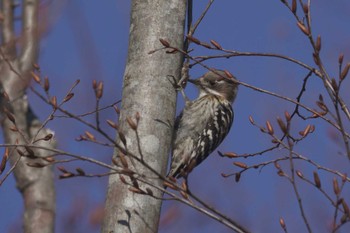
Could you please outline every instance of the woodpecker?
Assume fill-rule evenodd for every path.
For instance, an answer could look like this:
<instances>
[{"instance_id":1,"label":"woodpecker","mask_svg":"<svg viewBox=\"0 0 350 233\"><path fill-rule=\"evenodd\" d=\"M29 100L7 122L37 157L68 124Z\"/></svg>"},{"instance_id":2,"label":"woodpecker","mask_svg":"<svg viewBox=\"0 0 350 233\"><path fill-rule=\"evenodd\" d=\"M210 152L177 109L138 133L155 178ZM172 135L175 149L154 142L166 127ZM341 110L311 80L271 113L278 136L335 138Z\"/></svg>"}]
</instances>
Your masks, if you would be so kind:
<instances>
[{"instance_id":1,"label":"woodpecker","mask_svg":"<svg viewBox=\"0 0 350 233\"><path fill-rule=\"evenodd\" d=\"M229 78L225 72L221 70L213 70L208 72L201 77L195 80L187 80L197 86L199 93L198 98L192 101L186 101L184 109L176 119L174 127L173 146L171 160L171 167L167 177L177 178L187 177L194 167L198 165L210 155L219 145L223 141L230 129L233 121L234 115L232 104L235 100L238 89L238 84L235 78Z\"/></svg>"}]
</instances>

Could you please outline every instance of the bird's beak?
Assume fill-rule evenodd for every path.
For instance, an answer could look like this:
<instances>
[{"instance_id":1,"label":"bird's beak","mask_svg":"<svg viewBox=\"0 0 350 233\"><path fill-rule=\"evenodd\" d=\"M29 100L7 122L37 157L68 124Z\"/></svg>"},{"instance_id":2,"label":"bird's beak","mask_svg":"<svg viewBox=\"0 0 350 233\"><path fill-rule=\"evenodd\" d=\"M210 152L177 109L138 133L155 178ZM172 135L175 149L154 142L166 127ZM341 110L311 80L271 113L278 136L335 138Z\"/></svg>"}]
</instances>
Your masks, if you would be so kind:
<instances>
[{"instance_id":1,"label":"bird's beak","mask_svg":"<svg viewBox=\"0 0 350 233\"><path fill-rule=\"evenodd\" d=\"M200 85L201 81L200 83L199 79L188 79L188 83L189 82L195 85Z\"/></svg>"}]
</instances>

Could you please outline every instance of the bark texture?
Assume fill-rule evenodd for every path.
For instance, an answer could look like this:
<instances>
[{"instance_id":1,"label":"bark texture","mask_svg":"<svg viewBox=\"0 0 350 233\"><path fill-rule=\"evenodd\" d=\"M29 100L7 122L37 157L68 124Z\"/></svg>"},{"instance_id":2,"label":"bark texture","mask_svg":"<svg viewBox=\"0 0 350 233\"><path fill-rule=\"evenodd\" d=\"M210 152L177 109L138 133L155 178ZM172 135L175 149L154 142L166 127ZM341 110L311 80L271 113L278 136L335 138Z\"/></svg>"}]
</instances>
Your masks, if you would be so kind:
<instances>
[{"instance_id":1,"label":"bark texture","mask_svg":"<svg viewBox=\"0 0 350 233\"><path fill-rule=\"evenodd\" d=\"M171 45L182 48L183 44L186 0L132 0L128 58L124 76L122 106L119 122L121 132L125 135L127 143L127 150L140 157L136 134L125 121L128 116L134 119L135 112L139 112L141 117L138 127L140 146L144 161L160 173L165 175L172 135L172 126L174 121L176 105L176 92L173 86L173 79L166 76L171 75L179 78L183 57L179 54L166 54L164 50L149 54L152 50L162 47L159 41L160 38L166 39ZM103 233L115 232L141 233L157 232L161 206L161 201L146 195L135 194L129 191L127 186L120 182L119 175L112 175L109 180L109 185L106 202L105 216L102 228ZM157 177L141 164L133 160L136 166L135 170L147 177ZM153 179L154 184L162 185L161 180ZM153 189L154 195L159 196L163 194Z\"/></svg>"}]
</instances>

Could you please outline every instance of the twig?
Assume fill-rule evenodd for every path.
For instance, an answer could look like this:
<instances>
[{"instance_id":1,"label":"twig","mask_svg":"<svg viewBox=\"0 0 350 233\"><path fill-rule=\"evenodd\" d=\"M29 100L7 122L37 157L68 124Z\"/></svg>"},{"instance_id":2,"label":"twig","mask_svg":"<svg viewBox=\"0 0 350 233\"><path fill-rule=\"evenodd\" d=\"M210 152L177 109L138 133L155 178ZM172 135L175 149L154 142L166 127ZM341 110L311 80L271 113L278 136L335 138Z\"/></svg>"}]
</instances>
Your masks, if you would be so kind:
<instances>
[{"instance_id":1,"label":"twig","mask_svg":"<svg viewBox=\"0 0 350 233\"><path fill-rule=\"evenodd\" d=\"M14 170L21 159L23 157L19 156L18 157L17 159L14 163L9 170L0 181L0 187L3 183L13 171ZM14 152L17 147L14 147L12 151L11 151L9 156L12 156Z\"/></svg>"},{"instance_id":2,"label":"twig","mask_svg":"<svg viewBox=\"0 0 350 233\"><path fill-rule=\"evenodd\" d=\"M293 143L289 137L287 137L287 138L289 145L289 151L290 151L289 155L290 167L291 177L289 180L291 183L293 187L294 192L297 198L299 208L304 222L306 226L309 233L313 232L312 231L307 219L305 213L303 206L301 197L298 190L295 179L295 171L293 159L293 152L292 154L293 148Z\"/></svg>"}]
</instances>

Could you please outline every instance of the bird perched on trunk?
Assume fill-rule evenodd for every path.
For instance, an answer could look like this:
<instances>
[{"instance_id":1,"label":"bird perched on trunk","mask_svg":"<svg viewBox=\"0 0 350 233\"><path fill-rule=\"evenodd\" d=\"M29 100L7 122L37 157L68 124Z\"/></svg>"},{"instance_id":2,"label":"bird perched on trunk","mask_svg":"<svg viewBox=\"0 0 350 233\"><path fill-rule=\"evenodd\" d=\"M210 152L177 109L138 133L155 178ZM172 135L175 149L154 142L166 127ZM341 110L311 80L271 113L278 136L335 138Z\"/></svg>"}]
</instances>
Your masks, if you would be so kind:
<instances>
[{"instance_id":1,"label":"bird perched on trunk","mask_svg":"<svg viewBox=\"0 0 350 233\"><path fill-rule=\"evenodd\" d=\"M232 105L235 99L238 89L238 84L235 78L230 78L223 70L213 70L208 72L201 77L195 80L187 80L197 86L199 90L199 94L198 98L192 101L186 101L185 107L175 121L175 127L174 131L171 167L167 177L179 178L182 177L186 178L193 168L198 165L214 151L224 139L230 130L233 120L234 115Z\"/></svg>"}]
</instances>

